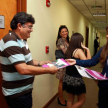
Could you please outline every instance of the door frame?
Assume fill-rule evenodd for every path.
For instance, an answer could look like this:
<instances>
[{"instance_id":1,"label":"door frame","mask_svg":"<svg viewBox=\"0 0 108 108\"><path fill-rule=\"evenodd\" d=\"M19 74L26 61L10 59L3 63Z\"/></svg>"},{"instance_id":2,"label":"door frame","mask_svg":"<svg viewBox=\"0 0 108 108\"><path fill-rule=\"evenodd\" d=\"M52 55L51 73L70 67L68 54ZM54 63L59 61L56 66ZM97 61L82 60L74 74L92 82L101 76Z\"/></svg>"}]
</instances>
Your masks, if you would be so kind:
<instances>
[{"instance_id":1,"label":"door frame","mask_svg":"<svg viewBox=\"0 0 108 108\"><path fill-rule=\"evenodd\" d=\"M88 47L88 43L89 35L89 27L86 26L86 31L85 35L86 33L85 38L85 46ZM85 50L85 54L87 57L87 52Z\"/></svg>"},{"instance_id":2,"label":"door frame","mask_svg":"<svg viewBox=\"0 0 108 108\"><path fill-rule=\"evenodd\" d=\"M17 0L17 12L27 12L27 0Z\"/></svg>"}]
</instances>

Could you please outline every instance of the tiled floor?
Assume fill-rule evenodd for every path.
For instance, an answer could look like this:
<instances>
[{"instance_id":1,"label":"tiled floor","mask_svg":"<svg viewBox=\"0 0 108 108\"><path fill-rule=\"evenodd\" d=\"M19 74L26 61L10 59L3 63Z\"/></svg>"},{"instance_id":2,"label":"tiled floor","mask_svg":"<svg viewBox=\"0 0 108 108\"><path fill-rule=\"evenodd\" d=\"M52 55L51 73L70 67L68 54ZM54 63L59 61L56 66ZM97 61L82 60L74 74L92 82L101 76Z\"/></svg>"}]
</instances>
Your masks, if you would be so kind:
<instances>
[{"instance_id":1,"label":"tiled floor","mask_svg":"<svg viewBox=\"0 0 108 108\"><path fill-rule=\"evenodd\" d=\"M94 80L86 78L83 78L86 85L86 100L82 107L83 108L98 108L96 104L97 104L98 100L98 88ZM68 108L66 106L62 106L57 103L57 99L56 98L53 102L53 104L52 102L48 108ZM90 68L92 70L97 70L95 71L101 72L102 69L100 68L100 64L99 64L95 66ZM65 91L64 94L65 99L67 99L67 94ZM75 100L76 102L76 99Z\"/></svg>"}]
</instances>

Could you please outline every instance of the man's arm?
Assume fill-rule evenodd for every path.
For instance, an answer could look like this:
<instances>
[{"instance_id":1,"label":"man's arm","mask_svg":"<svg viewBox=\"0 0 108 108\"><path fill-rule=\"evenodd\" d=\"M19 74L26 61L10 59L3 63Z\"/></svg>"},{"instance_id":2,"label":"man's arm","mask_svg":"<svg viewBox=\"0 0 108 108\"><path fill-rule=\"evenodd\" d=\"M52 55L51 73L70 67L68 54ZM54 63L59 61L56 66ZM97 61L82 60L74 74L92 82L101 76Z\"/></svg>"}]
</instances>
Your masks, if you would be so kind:
<instances>
[{"instance_id":1,"label":"man's arm","mask_svg":"<svg viewBox=\"0 0 108 108\"><path fill-rule=\"evenodd\" d=\"M48 63L51 63L51 61L41 61L33 60L34 65L37 66L41 66Z\"/></svg>"},{"instance_id":2,"label":"man's arm","mask_svg":"<svg viewBox=\"0 0 108 108\"><path fill-rule=\"evenodd\" d=\"M15 67L20 74L25 75L34 75L47 74L54 74L59 70L55 67L44 68L42 67L37 67L29 65L28 65L25 63L22 63L15 65Z\"/></svg>"}]
</instances>

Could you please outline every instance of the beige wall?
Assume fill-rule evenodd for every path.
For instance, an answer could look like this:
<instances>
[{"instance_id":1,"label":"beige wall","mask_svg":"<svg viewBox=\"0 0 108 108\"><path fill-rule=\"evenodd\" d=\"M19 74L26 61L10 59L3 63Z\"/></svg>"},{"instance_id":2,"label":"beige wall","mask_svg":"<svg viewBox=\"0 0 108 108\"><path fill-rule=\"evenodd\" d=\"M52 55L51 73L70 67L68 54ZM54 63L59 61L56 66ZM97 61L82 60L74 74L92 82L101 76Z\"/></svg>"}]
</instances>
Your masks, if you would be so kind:
<instances>
[{"instance_id":1,"label":"beige wall","mask_svg":"<svg viewBox=\"0 0 108 108\"><path fill-rule=\"evenodd\" d=\"M100 41L101 39L100 44L101 47L105 45L106 41L106 35L102 35L104 36L100 35Z\"/></svg>"},{"instance_id":2,"label":"beige wall","mask_svg":"<svg viewBox=\"0 0 108 108\"><path fill-rule=\"evenodd\" d=\"M28 44L32 54L33 59L40 60L54 60L55 58L54 54L56 46L55 45L58 29L60 25L65 25L68 27L69 31L69 36L73 35L72 34L72 31L81 33L84 37L85 39L85 35L86 31L85 32L86 26L89 27L89 43L88 43L91 53L92 56L94 51L93 47L94 43L94 40L96 36L96 30L92 24L78 11L72 5L68 0L50 0L51 2L51 7L46 7L46 0L27 0L27 12L31 14L35 17L36 23L33 28L33 32L31 33L31 37L32 38L28 39ZM35 77L33 93L33 108L42 108L57 92L58 81L55 76L51 75L40 75ZM49 46L49 54L45 54L45 46Z\"/></svg>"}]
</instances>

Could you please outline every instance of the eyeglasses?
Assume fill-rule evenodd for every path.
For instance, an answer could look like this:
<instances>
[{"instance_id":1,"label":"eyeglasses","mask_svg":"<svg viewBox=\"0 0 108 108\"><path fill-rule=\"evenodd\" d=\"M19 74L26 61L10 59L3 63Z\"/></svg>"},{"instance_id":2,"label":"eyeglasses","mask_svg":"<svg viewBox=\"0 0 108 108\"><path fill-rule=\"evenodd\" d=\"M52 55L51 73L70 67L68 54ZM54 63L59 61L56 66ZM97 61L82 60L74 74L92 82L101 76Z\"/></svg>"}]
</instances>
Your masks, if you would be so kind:
<instances>
[{"instance_id":1,"label":"eyeglasses","mask_svg":"<svg viewBox=\"0 0 108 108\"><path fill-rule=\"evenodd\" d=\"M23 24L22 26L23 28L26 27L30 29L33 29L33 26L31 25L28 26Z\"/></svg>"}]
</instances>

